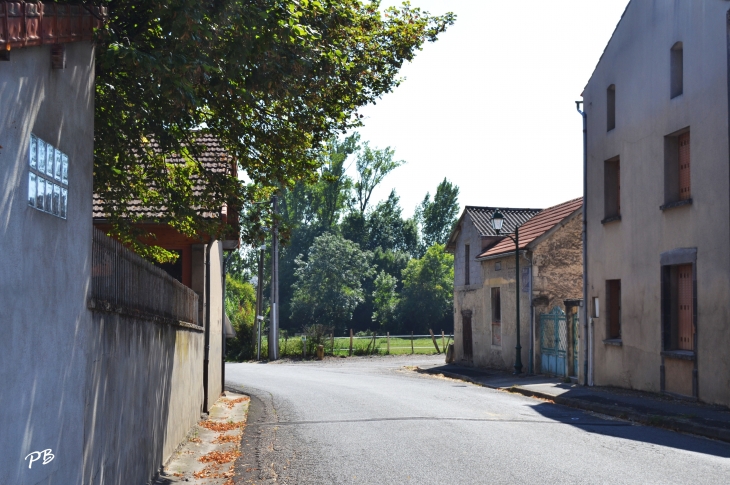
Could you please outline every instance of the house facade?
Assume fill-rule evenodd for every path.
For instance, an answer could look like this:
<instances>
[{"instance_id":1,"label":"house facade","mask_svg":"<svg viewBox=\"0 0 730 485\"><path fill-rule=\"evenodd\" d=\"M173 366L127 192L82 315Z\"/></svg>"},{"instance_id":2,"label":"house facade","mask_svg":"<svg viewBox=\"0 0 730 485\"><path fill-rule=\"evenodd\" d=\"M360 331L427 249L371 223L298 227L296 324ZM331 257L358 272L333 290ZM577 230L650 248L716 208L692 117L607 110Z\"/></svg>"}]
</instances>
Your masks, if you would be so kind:
<instances>
[{"instance_id":1,"label":"house facade","mask_svg":"<svg viewBox=\"0 0 730 485\"><path fill-rule=\"evenodd\" d=\"M520 300L520 339L523 371L578 377L580 370L580 336L578 314L582 289L582 199L575 199L544 210L499 209L505 218L502 234L514 235L515 226L519 228L519 273L518 277L514 241L505 235L485 234L487 244L475 255L470 254L476 233L480 235L489 229L479 229L487 223L491 229L491 218L496 209L467 207L456 230L452 233L448 247L458 254L455 259L455 361L476 366L508 370L512 370L516 360L517 294ZM472 285L458 285L465 279L467 266L477 268Z\"/></svg>"},{"instance_id":2,"label":"house facade","mask_svg":"<svg viewBox=\"0 0 730 485\"><path fill-rule=\"evenodd\" d=\"M700 2L644 2L631 0L583 93L587 125L587 245L591 359L589 382L679 395L712 403L730 405L730 324L730 277L730 202L728 70L730 28L727 1L711 0Z\"/></svg>"}]
</instances>

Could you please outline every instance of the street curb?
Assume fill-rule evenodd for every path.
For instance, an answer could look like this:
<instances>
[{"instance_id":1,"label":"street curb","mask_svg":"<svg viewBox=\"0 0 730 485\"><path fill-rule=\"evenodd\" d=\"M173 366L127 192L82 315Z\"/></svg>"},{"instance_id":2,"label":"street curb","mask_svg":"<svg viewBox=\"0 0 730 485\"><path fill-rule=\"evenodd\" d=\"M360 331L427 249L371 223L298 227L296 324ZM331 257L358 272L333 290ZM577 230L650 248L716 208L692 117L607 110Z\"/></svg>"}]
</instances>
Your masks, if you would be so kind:
<instances>
[{"instance_id":1,"label":"street curb","mask_svg":"<svg viewBox=\"0 0 730 485\"><path fill-rule=\"evenodd\" d=\"M417 367L416 372L424 374L439 375L468 382L484 387L519 394L529 397L551 401L558 404L587 411L595 412L644 425L697 435L730 443L730 430L702 425L666 416L638 413L632 409L619 406L613 406L597 403L592 403L577 399L554 395L517 386L505 387L492 386L460 374L441 370L422 369Z\"/></svg>"}]
</instances>

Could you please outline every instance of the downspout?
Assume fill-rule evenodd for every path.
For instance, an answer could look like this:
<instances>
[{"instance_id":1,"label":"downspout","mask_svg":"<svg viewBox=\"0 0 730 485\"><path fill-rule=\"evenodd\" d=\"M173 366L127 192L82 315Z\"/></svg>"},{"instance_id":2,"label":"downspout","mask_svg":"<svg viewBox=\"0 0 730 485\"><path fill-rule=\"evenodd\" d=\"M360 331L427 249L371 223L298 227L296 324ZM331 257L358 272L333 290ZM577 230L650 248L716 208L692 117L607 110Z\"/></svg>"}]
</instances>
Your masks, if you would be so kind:
<instances>
[{"instance_id":1,"label":"downspout","mask_svg":"<svg viewBox=\"0 0 730 485\"><path fill-rule=\"evenodd\" d=\"M587 117L586 112L580 109L584 101L576 101L576 108L582 117L583 123L583 186L582 221L582 242L583 272L583 302L582 307L584 332L586 345L584 361L584 385L593 385L593 379L589 379L589 352L592 358L592 325L589 329L588 322L588 270L587 247L587 145ZM591 374L592 372L592 359L590 359L591 365Z\"/></svg>"},{"instance_id":2,"label":"downspout","mask_svg":"<svg viewBox=\"0 0 730 485\"><path fill-rule=\"evenodd\" d=\"M524 254L526 260L529 262L529 271L530 285L529 289L530 307L530 319L531 323L530 328L530 338L528 366L528 375L534 375L534 360L535 350L534 346L535 338L535 320L534 315L533 292L533 257L527 258L527 250Z\"/></svg>"},{"instance_id":3,"label":"downspout","mask_svg":"<svg viewBox=\"0 0 730 485\"><path fill-rule=\"evenodd\" d=\"M226 280L227 264L234 253L232 249L228 251L228 256L224 259L222 271L222 316L221 320L222 338L221 382L221 389L223 393L225 390L225 366L226 344L225 319L226 317Z\"/></svg>"},{"instance_id":4,"label":"downspout","mask_svg":"<svg viewBox=\"0 0 730 485\"><path fill-rule=\"evenodd\" d=\"M210 338L210 256L212 245L212 237L206 247L205 270L205 300L204 345L204 361L203 384L204 391L203 402L203 408L204 412L208 413L208 385Z\"/></svg>"}]
</instances>

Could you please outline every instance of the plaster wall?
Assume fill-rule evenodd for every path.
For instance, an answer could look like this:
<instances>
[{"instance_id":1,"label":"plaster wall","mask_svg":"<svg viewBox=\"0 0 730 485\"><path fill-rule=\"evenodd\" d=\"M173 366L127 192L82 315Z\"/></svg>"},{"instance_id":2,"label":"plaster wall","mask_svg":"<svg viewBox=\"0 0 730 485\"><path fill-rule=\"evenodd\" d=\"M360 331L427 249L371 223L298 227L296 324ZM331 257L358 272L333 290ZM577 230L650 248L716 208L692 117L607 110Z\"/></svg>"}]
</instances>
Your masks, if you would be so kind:
<instances>
[{"instance_id":1,"label":"plaster wall","mask_svg":"<svg viewBox=\"0 0 730 485\"><path fill-rule=\"evenodd\" d=\"M66 45L66 69L52 71L50 45L11 50L10 61L0 62L0 216L0 304L3 318L3 337L0 341L0 410L0 431L0 484L81 484L82 467L84 394L88 351L86 347L91 317L86 307L90 278L92 217L94 50L91 43L79 42ZM31 132L53 145L69 156L68 216L65 220L28 206L28 151ZM44 466L38 460L29 469L28 453L50 449L55 458Z\"/></svg>"},{"instance_id":2,"label":"plaster wall","mask_svg":"<svg viewBox=\"0 0 730 485\"><path fill-rule=\"evenodd\" d=\"M475 352L483 336L479 326L475 323L484 319L481 315L483 309L482 272L479 263L474 259L481 251L481 236L467 213L464 217L454 252L454 343L455 361L465 363L463 344L463 328L462 311L467 310L472 311L472 322L473 348ZM469 285L465 285L465 244L470 245Z\"/></svg>"},{"instance_id":3,"label":"plaster wall","mask_svg":"<svg viewBox=\"0 0 730 485\"><path fill-rule=\"evenodd\" d=\"M604 344L607 334L605 311L593 321L595 357L594 379L596 385L611 385L660 392L661 340L661 304L660 253L680 248L697 248L697 337L698 399L730 406L730 330L729 322L730 268L730 194L728 162L728 94L727 1L711 0L700 2L659 2L631 1L584 92L588 131L588 223L589 295L604 303L606 296L605 280L621 279L621 345ZM691 168L692 204L663 211L659 208L664 202L664 137L689 126L691 133ZM604 160L620 156L621 220L604 224ZM670 100L670 49L678 40L684 43L684 93ZM616 128L607 132L606 88L615 83Z\"/></svg>"},{"instance_id":4,"label":"plaster wall","mask_svg":"<svg viewBox=\"0 0 730 485\"><path fill-rule=\"evenodd\" d=\"M203 332L183 327L124 317L116 314L95 312L93 316L94 331L87 348L88 356L86 374L88 378L85 400L83 480L73 483L115 485L146 484L167 460L200 418L203 396L202 388Z\"/></svg>"},{"instance_id":5,"label":"plaster wall","mask_svg":"<svg viewBox=\"0 0 730 485\"><path fill-rule=\"evenodd\" d=\"M208 404L211 408L223 391L222 383L223 331L222 317L223 313L222 273L223 255L222 243L214 240L210 253L211 260L210 275L210 322L206 322L210 325L210 343L208 371Z\"/></svg>"}]
</instances>

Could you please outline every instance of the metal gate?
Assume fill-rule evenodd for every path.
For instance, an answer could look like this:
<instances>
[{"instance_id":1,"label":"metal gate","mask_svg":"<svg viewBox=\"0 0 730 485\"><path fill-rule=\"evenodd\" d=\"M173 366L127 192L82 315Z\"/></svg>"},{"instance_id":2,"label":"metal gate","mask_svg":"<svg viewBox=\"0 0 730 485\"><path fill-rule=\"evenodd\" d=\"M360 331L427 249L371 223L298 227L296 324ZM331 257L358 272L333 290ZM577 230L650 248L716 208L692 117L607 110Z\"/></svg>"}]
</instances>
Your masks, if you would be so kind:
<instances>
[{"instance_id":1,"label":"metal gate","mask_svg":"<svg viewBox=\"0 0 730 485\"><path fill-rule=\"evenodd\" d=\"M579 369L579 341L580 337L579 332L579 315L578 311L574 311L574 312L570 314L568 319L570 323L572 338L572 362L573 366L571 376L577 377Z\"/></svg>"},{"instance_id":2,"label":"metal gate","mask_svg":"<svg viewBox=\"0 0 730 485\"><path fill-rule=\"evenodd\" d=\"M563 376L567 376L567 344L568 346L566 316L565 312L556 306L550 313L540 315L541 349L541 365L542 373Z\"/></svg>"}]
</instances>

